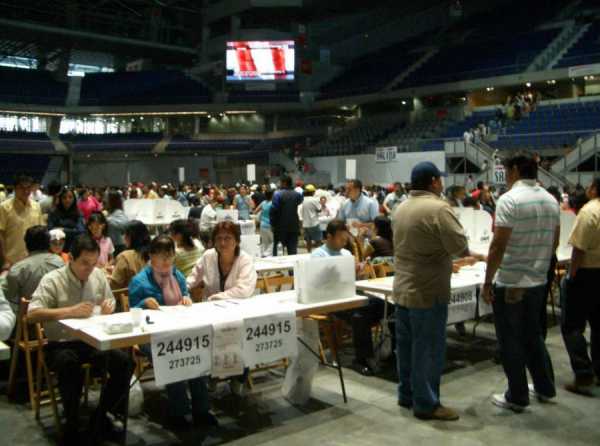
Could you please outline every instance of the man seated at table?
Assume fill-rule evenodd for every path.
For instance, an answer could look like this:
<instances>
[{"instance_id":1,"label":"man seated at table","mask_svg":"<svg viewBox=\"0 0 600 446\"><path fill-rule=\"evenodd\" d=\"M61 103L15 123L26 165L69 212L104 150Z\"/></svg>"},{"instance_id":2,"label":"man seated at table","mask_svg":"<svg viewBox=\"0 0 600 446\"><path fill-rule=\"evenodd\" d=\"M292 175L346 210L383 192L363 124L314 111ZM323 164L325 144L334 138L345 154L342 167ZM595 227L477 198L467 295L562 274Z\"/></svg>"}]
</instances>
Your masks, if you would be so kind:
<instances>
[{"instance_id":1,"label":"man seated at table","mask_svg":"<svg viewBox=\"0 0 600 446\"><path fill-rule=\"evenodd\" d=\"M8 302L5 298L1 287L0 289L0 341L7 340L10 336L15 325L16 319L15 315L10 306Z\"/></svg>"},{"instance_id":2,"label":"man seated at table","mask_svg":"<svg viewBox=\"0 0 600 446\"><path fill-rule=\"evenodd\" d=\"M382 320L384 314L385 302L380 299L370 297L367 305L358 309L354 310L335 313L336 316L350 323L352 327L353 341L355 352L355 359L353 363L353 368L365 376L373 375L377 370L372 339L371 328ZM346 224L340 220L333 220L326 227L326 242L313 252L311 257L352 256L351 252L343 248L346 244L349 236Z\"/></svg>"},{"instance_id":3,"label":"man seated at table","mask_svg":"<svg viewBox=\"0 0 600 446\"><path fill-rule=\"evenodd\" d=\"M9 271L7 277L7 286L6 297L15 313L18 313L20 301L22 297L29 299L37 287L43 276L49 272L64 266L64 262L60 257L49 251L50 247L50 235L48 230L45 226L37 225L31 227L26 231L24 239L27 250L29 254L26 258L14 264Z\"/></svg>"},{"instance_id":4,"label":"man seated at table","mask_svg":"<svg viewBox=\"0 0 600 446\"><path fill-rule=\"evenodd\" d=\"M199 259L187 280L187 286L191 289L202 287L205 299L213 300L251 297L255 291L257 279L257 274L252 257L240 249L241 239L241 233L240 226L228 221L217 223L212 233L212 242L214 247L204 252L203 256Z\"/></svg>"},{"instance_id":5,"label":"man seated at table","mask_svg":"<svg viewBox=\"0 0 600 446\"><path fill-rule=\"evenodd\" d=\"M172 239L166 235L160 235L152 240L149 251L150 259L150 264L134 277L129 286L129 298L131 307L139 307L154 310L159 310L161 306L183 305L188 306L192 304L183 274L174 267L175 253L175 245ZM191 396L191 407L194 422L199 425L212 426L218 425L218 421L209 411L209 403L206 376L173 383L166 385L168 400L168 424L172 429L185 429L189 424L185 417L189 411L190 401L187 394L187 385L189 385ZM141 346L141 350L148 356L152 355L149 344Z\"/></svg>"},{"instance_id":6,"label":"man seated at table","mask_svg":"<svg viewBox=\"0 0 600 446\"><path fill-rule=\"evenodd\" d=\"M101 405L97 409L91 426L102 426L101 432L105 438L115 433L114 428L106 413L124 414L126 399L130 380L133 370L133 363L129 355L122 350L99 351L88 345L71 337L57 322L61 320L75 318L89 318L94 312L94 307L98 306L101 314L111 314L115 307L115 301L104 272L95 267L100 253L98 245L88 234L77 236L72 245L70 263L45 275L33 294L28 313L30 323L44 322L45 332L49 340L46 350L48 366L57 376L59 389L63 404L66 420L64 435L65 444L79 444L84 438L79 436L79 407L84 378L84 372L80 366L85 363L91 363L95 370L109 373Z\"/></svg>"}]
</instances>

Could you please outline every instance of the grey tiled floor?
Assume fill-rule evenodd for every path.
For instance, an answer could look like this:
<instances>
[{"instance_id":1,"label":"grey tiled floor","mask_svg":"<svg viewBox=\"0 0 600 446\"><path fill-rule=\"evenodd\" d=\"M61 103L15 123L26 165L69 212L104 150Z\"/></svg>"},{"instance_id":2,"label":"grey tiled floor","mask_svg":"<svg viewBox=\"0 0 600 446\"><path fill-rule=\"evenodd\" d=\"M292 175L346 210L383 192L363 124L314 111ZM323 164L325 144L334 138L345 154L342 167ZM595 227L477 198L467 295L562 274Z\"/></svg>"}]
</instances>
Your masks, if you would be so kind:
<instances>
[{"instance_id":1,"label":"grey tiled floor","mask_svg":"<svg viewBox=\"0 0 600 446\"><path fill-rule=\"evenodd\" d=\"M457 408L462 419L454 423L416 421L410 412L397 406L393 365L389 364L380 376L365 378L348 369L344 369L349 399L348 405L343 403L336 373L322 368L315 379L312 399L306 407L293 407L279 395L280 379L270 376L263 380L255 393L243 399L230 395L226 386L220 386L212 401L221 422L219 429L209 433L194 431L176 435L164 429L160 423L164 408L164 400L151 384L144 384L146 399L144 415L131 420L128 445L153 446L178 444L201 445L319 445L395 445L399 444L472 446L479 445L570 445L600 445L600 387L595 398L578 397L565 391L560 387L571 378L570 367L558 328L551 328L548 344L556 372L558 390L557 404L545 405L533 402L526 414L518 415L498 409L490 404L490 395L504 391L505 380L501 367L492 363L494 348L493 327L489 324L481 324L476 338L461 339L451 336L449 340L448 363L442 385L442 396L444 404ZM0 444L13 446L54 444L49 409L44 409L43 430L25 407L7 402L6 397L0 396ZM349 363L347 348L342 362Z\"/></svg>"}]
</instances>

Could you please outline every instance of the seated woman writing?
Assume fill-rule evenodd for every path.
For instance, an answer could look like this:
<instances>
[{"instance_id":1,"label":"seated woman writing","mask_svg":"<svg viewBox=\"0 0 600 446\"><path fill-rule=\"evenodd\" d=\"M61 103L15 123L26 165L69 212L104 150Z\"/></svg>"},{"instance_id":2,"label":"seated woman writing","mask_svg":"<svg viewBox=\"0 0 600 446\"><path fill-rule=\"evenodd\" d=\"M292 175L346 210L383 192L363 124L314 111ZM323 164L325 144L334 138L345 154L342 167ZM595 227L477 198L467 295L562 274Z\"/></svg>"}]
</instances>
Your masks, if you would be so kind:
<instances>
[{"instance_id":1,"label":"seated woman writing","mask_svg":"<svg viewBox=\"0 0 600 446\"><path fill-rule=\"evenodd\" d=\"M152 240L149 251L150 264L134 277L129 286L129 294L130 306L134 307L158 310L160 306L183 305L187 306L192 304L183 274L174 267L175 247L173 240L168 235L161 235ZM189 411L190 401L187 394L186 384L189 385L191 396L191 406L192 416L195 424L207 426L214 426L218 425L216 418L209 411L209 406L207 384L207 377L201 377L166 385L169 409L169 422L170 426L177 429L186 427L187 423L185 416ZM144 345L140 349L151 358L151 350L149 345Z\"/></svg>"},{"instance_id":2,"label":"seated woman writing","mask_svg":"<svg viewBox=\"0 0 600 446\"><path fill-rule=\"evenodd\" d=\"M240 227L232 222L225 221L217 224L212 233L212 242L214 247L206 251L196 264L187 279L187 286L191 289L203 286L205 299L212 300L239 298L247 298L253 295L256 287L257 275L252 256L240 250L241 236Z\"/></svg>"}]
</instances>

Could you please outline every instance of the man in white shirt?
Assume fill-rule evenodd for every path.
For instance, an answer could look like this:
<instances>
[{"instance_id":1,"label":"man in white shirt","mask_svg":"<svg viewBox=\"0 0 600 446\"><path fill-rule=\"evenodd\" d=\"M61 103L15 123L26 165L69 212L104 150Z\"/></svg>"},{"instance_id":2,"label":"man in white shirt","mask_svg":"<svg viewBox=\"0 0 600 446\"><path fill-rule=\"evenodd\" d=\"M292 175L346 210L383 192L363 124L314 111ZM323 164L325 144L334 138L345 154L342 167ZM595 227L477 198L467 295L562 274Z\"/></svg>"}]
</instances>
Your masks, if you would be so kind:
<instances>
[{"instance_id":1,"label":"man in white shirt","mask_svg":"<svg viewBox=\"0 0 600 446\"><path fill-rule=\"evenodd\" d=\"M211 189L206 197L207 202L202 211L200 218L199 228L201 233L210 233L217 223L217 214L214 208L216 201L216 197L214 189Z\"/></svg>"},{"instance_id":2,"label":"man in white shirt","mask_svg":"<svg viewBox=\"0 0 600 446\"><path fill-rule=\"evenodd\" d=\"M308 252L311 253L313 246L320 246L322 239L322 234L319 223L319 213L321 210L321 205L319 199L314 196L316 189L311 183L304 188L304 199L301 205L302 222L305 242Z\"/></svg>"},{"instance_id":3,"label":"man in white shirt","mask_svg":"<svg viewBox=\"0 0 600 446\"><path fill-rule=\"evenodd\" d=\"M536 184L538 166L534 159L527 155L517 155L507 160L505 165L507 180L510 190L499 198L496 210L494 235L489 251L485 281L482 290L482 298L489 303L493 303L496 331L504 370L508 380L508 390L503 394L494 395L492 401L494 405L521 413L529 403L530 392L540 401L546 401L556 396L551 360L543 340L540 314L545 303L545 288L550 261L557 248L560 233L559 204L548 192ZM528 388L527 369L533 379L533 386Z\"/></svg>"},{"instance_id":4,"label":"man in white shirt","mask_svg":"<svg viewBox=\"0 0 600 446\"><path fill-rule=\"evenodd\" d=\"M397 181L394 185L394 190L388 194L383 201L383 205L384 209L389 216L395 207L407 199L407 196L401 183Z\"/></svg>"}]
</instances>

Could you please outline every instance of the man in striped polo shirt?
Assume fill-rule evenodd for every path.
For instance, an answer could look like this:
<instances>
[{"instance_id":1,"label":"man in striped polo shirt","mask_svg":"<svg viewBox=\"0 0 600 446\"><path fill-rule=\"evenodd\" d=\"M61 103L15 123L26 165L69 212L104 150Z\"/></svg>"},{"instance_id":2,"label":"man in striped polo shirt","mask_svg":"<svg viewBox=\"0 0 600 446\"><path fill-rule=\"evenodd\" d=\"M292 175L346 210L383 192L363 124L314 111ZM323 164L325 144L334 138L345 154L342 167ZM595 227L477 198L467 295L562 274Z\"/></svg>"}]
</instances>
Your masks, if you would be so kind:
<instances>
[{"instance_id":1,"label":"man in striped polo shirt","mask_svg":"<svg viewBox=\"0 0 600 446\"><path fill-rule=\"evenodd\" d=\"M556 395L551 361L543 340L539 314L546 303L544 291L551 258L558 245L560 228L559 205L550 194L536 183L537 173L537 163L530 156L518 154L505 161L509 191L500 197L497 204L494 235L489 251L485 283L482 290L482 296L489 303L493 303L496 331L504 370L508 380L508 389L505 394L494 395L492 401L495 405L521 413L529 403L530 394L541 401L547 401ZM533 386L528 386L526 368L533 378Z\"/></svg>"}]
</instances>

